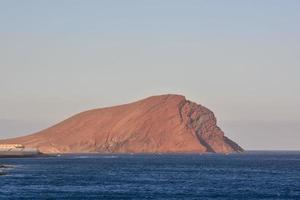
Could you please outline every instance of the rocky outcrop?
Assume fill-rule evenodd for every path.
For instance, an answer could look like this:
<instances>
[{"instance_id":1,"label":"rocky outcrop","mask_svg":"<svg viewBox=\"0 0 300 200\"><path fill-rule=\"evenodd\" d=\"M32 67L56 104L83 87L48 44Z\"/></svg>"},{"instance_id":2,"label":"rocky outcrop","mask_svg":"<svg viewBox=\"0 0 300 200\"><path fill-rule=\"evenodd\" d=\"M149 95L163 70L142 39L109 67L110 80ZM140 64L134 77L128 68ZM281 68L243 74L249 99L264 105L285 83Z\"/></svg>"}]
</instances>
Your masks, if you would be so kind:
<instances>
[{"instance_id":1,"label":"rocky outcrop","mask_svg":"<svg viewBox=\"0 0 300 200\"><path fill-rule=\"evenodd\" d=\"M0 170L0 176L6 175L8 174Z\"/></svg>"},{"instance_id":2,"label":"rocky outcrop","mask_svg":"<svg viewBox=\"0 0 300 200\"><path fill-rule=\"evenodd\" d=\"M213 113L208 109L198 104L186 100L184 96L178 95L162 95L147 98L143 100L128 104L106 108L92 110L80 113L54 126L34 134L22 137L0 141L0 143L19 143L29 147L38 148L45 153L77 153L90 152L113 153L168 153L209 152L226 153L243 151L243 149L226 137L222 131L217 125L217 121Z\"/></svg>"},{"instance_id":3,"label":"rocky outcrop","mask_svg":"<svg viewBox=\"0 0 300 200\"><path fill-rule=\"evenodd\" d=\"M4 171L2 170L5 169L9 169L15 167L12 165L8 165L0 164L0 176L6 175L8 174Z\"/></svg>"}]
</instances>

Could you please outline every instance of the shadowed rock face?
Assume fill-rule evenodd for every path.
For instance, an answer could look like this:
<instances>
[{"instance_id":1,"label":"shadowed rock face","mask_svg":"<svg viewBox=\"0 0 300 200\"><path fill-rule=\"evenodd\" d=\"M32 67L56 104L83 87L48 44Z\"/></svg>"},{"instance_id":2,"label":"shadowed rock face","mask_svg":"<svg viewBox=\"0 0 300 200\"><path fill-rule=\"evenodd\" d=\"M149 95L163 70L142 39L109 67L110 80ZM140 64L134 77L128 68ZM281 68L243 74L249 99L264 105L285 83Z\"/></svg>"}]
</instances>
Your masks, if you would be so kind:
<instances>
[{"instance_id":1,"label":"shadowed rock face","mask_svg":"<svg viewBox=\"0 0 300 200\"><path fill-rule=\"evenodd\" d=\"M10 139L0 141L0 143L19 143L29 147L39 148L40 151L46 153L81 153L85 152L120 153L172 153L179 152L183 153L194 152L216 152L221 153L240 152L244 150L225 136L221 129L217 126L215 116L211 111L204 107L195 103L186 100L184 96L176 95L162 95L147 98L133 103L106 108L92 110L80 113L52 127L31 135Z\"/></svg>"}]
</instances>

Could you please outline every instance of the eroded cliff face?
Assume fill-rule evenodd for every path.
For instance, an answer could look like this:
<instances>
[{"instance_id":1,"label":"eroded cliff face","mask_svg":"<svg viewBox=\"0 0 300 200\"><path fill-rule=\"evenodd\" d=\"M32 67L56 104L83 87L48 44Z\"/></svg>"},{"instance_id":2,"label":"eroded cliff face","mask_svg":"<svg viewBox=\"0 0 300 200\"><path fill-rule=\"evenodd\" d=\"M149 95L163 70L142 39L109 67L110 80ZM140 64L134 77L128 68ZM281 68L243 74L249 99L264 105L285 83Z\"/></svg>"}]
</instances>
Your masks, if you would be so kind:
<instances>
[{"instance_id":1,"label":"eroded cliff face","mask_svg":"<svg viewBox=\"0 0 300 200\"><path fill-rule=\"evenodd\" d=\"M0 143L20 143L26 146L38 148L43 152L48 153L77 153L90 152L113 153L173 153L210 152L227 153L244 151L238 145L226 137L222 131L217 125L216 119L213 113L208 109L195 103L186 100L184 96L176 95L162 95L151 97L129 104L87 111L76 115L54 126L34 134L22 137L0 141Z\"/></svg>"},{"instance_id":2,"label":"eroded cliff face","mask_svg":"<svg viewBox=\"0 0 300 200\"><path fill-rule=\"evenodd\" d=\"M200 144L204 146L208 152L241 152L244 150L235 143L226 137L225 137L223 132L217 125L217 121L215 116L213 112L206 108L202 106L192 102L185 100L180 103L180 114L184 124L185 124L191 129L193 133L197 138Z\"/></svg>"}]
</instances>

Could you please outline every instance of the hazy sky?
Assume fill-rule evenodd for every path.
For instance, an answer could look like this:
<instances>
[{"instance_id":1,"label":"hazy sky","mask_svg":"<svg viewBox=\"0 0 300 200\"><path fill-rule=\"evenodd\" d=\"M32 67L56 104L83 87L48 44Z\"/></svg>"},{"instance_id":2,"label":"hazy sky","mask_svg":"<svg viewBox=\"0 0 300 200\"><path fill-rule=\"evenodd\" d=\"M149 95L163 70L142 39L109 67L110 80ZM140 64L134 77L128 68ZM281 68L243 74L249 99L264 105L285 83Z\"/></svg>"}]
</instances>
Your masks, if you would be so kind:
<instances>
[{"instance_id":1,"label":"hazy sky","mask_svg":"<svg viewBox=\"0 0 300 200\"><path fill-rule=\"evenodd\" d=\"M233 139L246 149L300 149L300 1L296 0L279 1L249 0L242 1L158 0L114 1L38 0L34 1L0 0L0 138L12 137L27 134L49 126L78 112L88 109L125 103L152 95L171 93L183 94L189 99L206 106L215 112L221 127L229 137Z\"/></svg>"}]
</instances>

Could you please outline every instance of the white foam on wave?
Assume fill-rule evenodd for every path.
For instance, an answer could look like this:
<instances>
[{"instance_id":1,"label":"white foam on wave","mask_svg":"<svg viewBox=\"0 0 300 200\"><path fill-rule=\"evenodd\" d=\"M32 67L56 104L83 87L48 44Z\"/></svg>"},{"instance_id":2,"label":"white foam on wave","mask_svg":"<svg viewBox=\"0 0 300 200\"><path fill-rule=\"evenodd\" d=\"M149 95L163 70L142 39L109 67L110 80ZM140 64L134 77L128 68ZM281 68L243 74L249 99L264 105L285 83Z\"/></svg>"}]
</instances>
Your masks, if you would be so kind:
<instances>
[{"instance_id":1,"label":"white foam on wave","mask_svg":"<svg viewBox=\"0 0 300 200\"><path fill-rule=\"evenodd\" d=\"M118 158L118 156L101 156L101 158Z\"/></svg>"}]
</instances>

